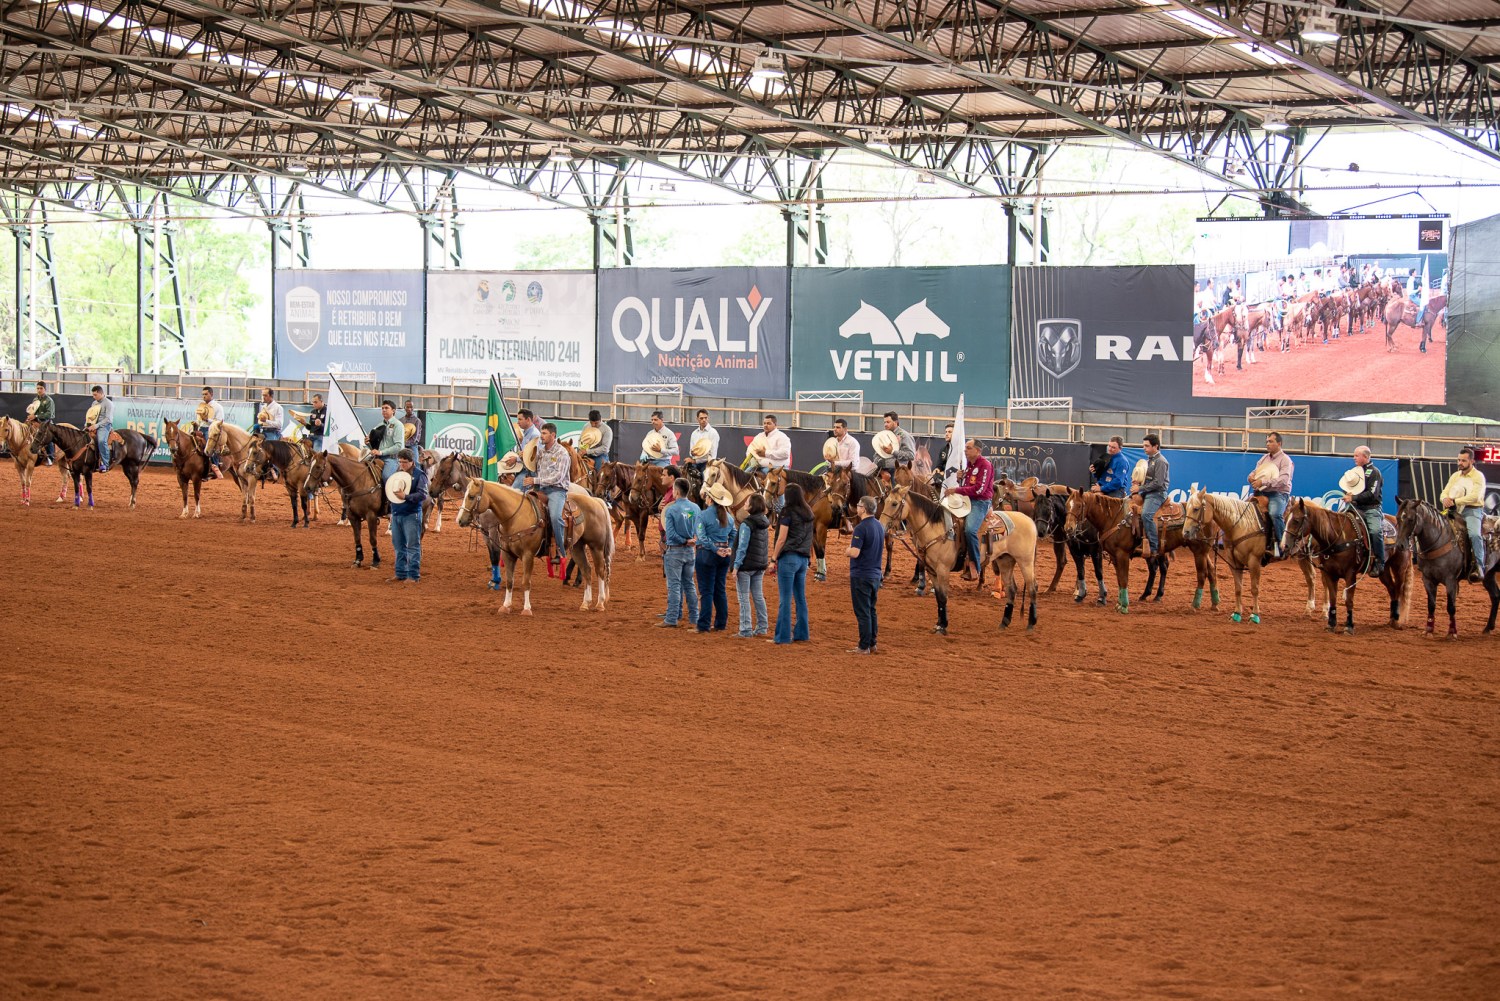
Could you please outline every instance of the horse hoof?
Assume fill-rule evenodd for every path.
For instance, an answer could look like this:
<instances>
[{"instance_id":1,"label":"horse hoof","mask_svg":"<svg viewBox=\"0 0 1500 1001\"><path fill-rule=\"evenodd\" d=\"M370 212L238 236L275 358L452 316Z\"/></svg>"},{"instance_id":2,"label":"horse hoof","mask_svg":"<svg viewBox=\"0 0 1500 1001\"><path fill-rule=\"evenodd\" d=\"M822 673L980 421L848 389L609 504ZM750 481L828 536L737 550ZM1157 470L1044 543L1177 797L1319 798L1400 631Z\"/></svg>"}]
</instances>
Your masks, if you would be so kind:
<instances>
[{"instance_id":1,"label":"horse hoof","mask_svg":"<svg viewBox=\"0 0 1500 1001\"><path fill-rule=\"evenodd\" d=\"M932 631L935 635L947 635L947 628L942 626L935 626Z\"/></svg>"},{"instance_id":2,"label":"horse hoof","mask_svg":"<svg viewBox=\"0 0 1500 1001\"><path fill-rule=\"evenodd\" d=\"M1242 616L1240 612L1236 612L1231 614L1230 621L1237 624L1242 622Z\"/></svg>"},{"instance_id":3,"label":"horse hoof","mask_svg":"<svg viewBox=\"0 0 1500 1001\"><path fill-rule=\"evenodd\" d=\"M1250 623L1259 625L1261 621L1259 614L1252 614L1250 617Z\"/></svg>"},{"instance_id":4,"label":"horse hoof","mask_svg":"<svg viewBox=\"0 0 1500 1001\"><path fill-rule=\"evenodd\" d=\"M1346 634L1351 636L1355 634L1355 630L1353 626L1348 626L1343 630Z\"/></svg>"},{"instance_id":5,"label":"horse hoof","mask_svg":"<svg viewBox=\"0 0 1500 1001\"><path fill-rule=\"evenodd\" d=\"M1075 594L1074 601L1076 604L1080 604L1084 602L1086 598L1086 595L1082 593L1077 593L1079 594ZM1102 598L1101 601L1102 604Z\"/></svg>"},{"instance_id":6,"label":"horse hoof","mask_svg":"<svg viewBox=\"0 0 1500 1001\"><path fill-rule=\"evenodd\" d=\"M532 616L534 612L530 609L523 609L520 614L523 616Z\"/></svg>"}]
</instances>

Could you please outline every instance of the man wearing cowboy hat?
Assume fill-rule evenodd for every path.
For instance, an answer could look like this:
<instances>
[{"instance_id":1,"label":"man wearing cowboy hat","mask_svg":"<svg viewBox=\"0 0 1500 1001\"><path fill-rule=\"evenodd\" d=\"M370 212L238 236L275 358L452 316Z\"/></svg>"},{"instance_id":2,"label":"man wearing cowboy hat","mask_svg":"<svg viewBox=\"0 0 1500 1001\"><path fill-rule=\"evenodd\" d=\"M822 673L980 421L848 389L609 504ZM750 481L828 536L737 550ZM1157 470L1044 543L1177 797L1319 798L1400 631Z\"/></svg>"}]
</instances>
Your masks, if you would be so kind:
<instances>
[{"instance_id":1,"label":"man wearing cowboy hat","mask_svg":"<svg viewBox=\"0 0 1500 1001\"><path fill-rule=\"evenodd\" d=\"M909 466L914 462L916 451L915 441L910 432L900 426L898 415L893 411L889 411L884 414L884 436L877 434L874 445L877 456L877 468L884 474L887 481L891 481L895 470L902 466ZM896 439L894 447L888 447L891 435Z\"/></svg>"},{"instance_id":2,"label":"man wearing cowboy hat","mask_svg":"<svg viewBox=\"0 0 1500 1001\"><path fill-rule=\"evenodd\" d=\"M751 444L752 467L764 471L790 468L791 446L789 437L779 429L774 415L766 414L763 419L763 431Z\"/></svg>"},{"instance_id":3,"label":"man wearing cowboy hat","mask_svg":"<svg viewBox=\"0 0 1500 1001\"><path fill-rule=\"evenodd\" d=\"M584 454L593 461L596 473L608 461L613 441L613 432L609 425L603 421L599 410L590 410L588 414L588 425L580 432L580 442L584 447ZM592 445L586 444L590 440L594 441Z\"/></svg>"},{"instance_id":4,"label":"man wearing cowboy hat","mask_svg":"<svg viewBox=\"0 0 1500 1001\"><path fill-rule=\"evenodd\" d=\"M676 436L664 423L661 410L652 411L650 420L652 428L644 442L639 461L659 467L673 466L681 454ZM658 447L654 451L651 447L653 443L652 433L656 436L654 442Z\"/></svg>"},{"instance_id":5,"label":"man wearing cowboy hat","mask_svg":"<svg viewBox=\"0 0 1500 1001\"><path fill-rule=\"evenodd\" d=\"M994 482L993 466L981 453L976 440L970 439L964 443L964 453L967 465L959 485L944 489L944 507L950 511L948 497L960 497L968 499L968 511L966 516L965 537L972 564L964 569L964 580L973 579L974 568L980 567L979 531L992 506ZM951 524L946 537L953 538Z\"/></svg>"},{"instance_id":6,"label":"man wearing cowboy hat","mask_svg":"<svg viewBox=\"0 0 1500 1001\"><path fill-rule=\"evenodd\" d=\"M55 420L55 407L53 399L48 395L46 383L39 380L35 386L35 401L27 407L28 420L38 423L49 423ZM52 466L55 456L55 445L49 441L46 451L47 455L47 464Z\"/></svg>"},{"instance_id":7,"label":"man wearing cowboy hat","mask_svg":"<svg viewBox=\"0 0 1500 1001\"><path fill-rule=\"evenodd\" d=\"M206 448L208 429L214 422L222 422L225 418L223 407L215 398L211 387L206 386L201 389L201 401L195 410L195 417L198 425L196 432L201 439L201 443L208 458L214 478L219 479L223 476L220 466L220 457L218 451L208 452Z\"/></svg>"},{"instance_id":8,"label":"man wearing cowboy hat","mask_svg":"<svg viewBox=\"0 0 1500 1001\"><path fill-rule=\"evenodd\" d=\"M686 465L695 466L701 475L708 462L718 457L720 438L719 431L710 425L708 410L699 408L696 415L698 426L691 434L689 456Z\"/></svg>"},{"instance_id":9,"label":"man wearing cowboy hat","mask_svg":"<svg viewBox=\"0 0 1500 1001\"><path fill-rule=\"evenodd\" d=\"M1282 435L1273 431L1267 435L1267 451L1247 479L1256 494L1268 497L1268 508L1274 536L1272 558L1281 557L1280 545L1285 529L1284 517L1291 491L1294 466L1290 456L1282 450ZM1267 473L1268 467L1275 467L1274 475Z\"/></svg>"},{"instance_id":10,"label":"man wearing cowboy hat","mask_svg":"<svg viewBox=\"0 0 1500 1001\"><path fill-rule=\"evenodd\" d=\"M1371 549L1371 575L1378 576L1384 568L1385 558L1384 540L1382 535L1383 517L1381 510L1382 492L1382 477L1380 472L1371 462L1371 449L1367 446L1359 446L1354 452L1355 467L1347 472L1339 481L1345 501L1360 516L1367 528Z\"/></svg>"},{"instance_id":11,"label":"man wearing cowboy hat","mask_svg":"<svg viewBox=\"0 0 1500 1001\"><path fill-rule=\"evenodd\" d=\"M404 445L405 430L395 413L395 404L390 400L384 400L381 407L383 436L377 453L384 461L382 480L388 479L399 469L398 456Z\"/></svg>"},{"instance_id":12,"label":"man wearing cowboy hat","mask_svg":"<svg viewBox=\"0 0 1500 1001\"><path fill-rule=\"evenodd\" d=\"M836 418L833 424L833 439L835 443L836 455L829 460L834 468L847 468L852 470L860 458L860 446L854 436L848 433L847 422L844 418Z\"/></svg>"},{"instance_id":13,"label":"man wearing cowboy hat","mask_svg":"<svg viewBox=\"0 0 1500 1001\"><path fill-rule=\"evenodd\" d=\"M84 430L94 435L98 451L99 463L98 472L102 474L108 470L110 452L108 441L109 435L112 430L113 405L100 386L94 385L91 392L95 403L89 409ZM80 449L78 453L69 457L70 462L76 462L81 459L85 449Z\"/></svg>"},{"instance_id":14,"label":"man wearing cowboy hat","mask_svg":"<svg viewBox=\"0 0 1500 1001\"><path fill-rule=\"evenodd\" d=\"M547 497L547 506L553 534L553 550L558 561L566 559L563 516L571 470L571 460L567 451L558 440L556 425L550 422L542 426L539 433L534 475L526 475L525 486L536 488Z\"/></svg>"}]
</instances>

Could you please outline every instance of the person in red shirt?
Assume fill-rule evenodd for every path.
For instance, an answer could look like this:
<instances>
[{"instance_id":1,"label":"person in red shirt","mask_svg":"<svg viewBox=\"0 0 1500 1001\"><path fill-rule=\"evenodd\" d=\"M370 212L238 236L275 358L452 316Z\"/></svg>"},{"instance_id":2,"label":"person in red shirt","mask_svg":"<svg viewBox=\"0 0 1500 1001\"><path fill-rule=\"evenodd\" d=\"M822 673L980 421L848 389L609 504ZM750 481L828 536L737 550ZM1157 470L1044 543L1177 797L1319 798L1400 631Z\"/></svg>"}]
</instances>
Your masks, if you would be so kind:
<instances>
[{"instance_id":1,"label":"person in red shirt","mask_svg":"<svg viewBox=\"0 0 1500 1001\"><path fill-rule=\"evenodd\" d=\"M979 541L979 531L992 506L994 480L993 465L981 454L976 440L970 439L965 442L964 454L967 464L961 482L957 486L946 488L943 495L960 494L969 498L971 506L966 519L965 534L971 565L965 568L963 580L975 580L974 569L980 564Z\"/></svg>"}]
</instances>

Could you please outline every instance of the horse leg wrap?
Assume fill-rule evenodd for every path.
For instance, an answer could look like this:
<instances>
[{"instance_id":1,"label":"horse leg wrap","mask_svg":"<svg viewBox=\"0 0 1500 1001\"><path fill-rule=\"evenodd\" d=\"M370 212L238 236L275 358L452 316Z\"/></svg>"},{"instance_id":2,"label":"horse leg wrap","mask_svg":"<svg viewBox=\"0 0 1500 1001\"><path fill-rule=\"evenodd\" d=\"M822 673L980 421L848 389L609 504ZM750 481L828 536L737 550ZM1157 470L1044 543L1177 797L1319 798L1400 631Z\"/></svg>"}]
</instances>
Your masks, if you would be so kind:
<instances>
[{"instance_id":1,"label":"horse leg wrap","mask_svg":"<svg viewBox=\"0 0 1500 1001\"><path fill-rule=\"evenodd\" d=\"M1196 610L1200 609L1203 595L1203 588L1196 588L1192 602L1192 608Z\"/></svg>"},{"instance_id":2,"label":"horse leg wrap","mask_svg":"<svg viewBox=\"0 0 1500 1001\"><path fill-rule=\"evenodd\" d=\"M1230 615L1230 620L1235 623L1239 623L1243 621L1242 616L1240 612L1236 611Z\"/></svg>"},{"instance_id":3,"label":"horse leg wrap","mask_svg":"<svg viewBox=\"0 0 1500 1001\"><path fill-rule=\"evenodd\" d=\"M1251 613L1250 620L1252 624L1260 624L1261 620L1258 613Z\"/></svg>"}]
</instances>

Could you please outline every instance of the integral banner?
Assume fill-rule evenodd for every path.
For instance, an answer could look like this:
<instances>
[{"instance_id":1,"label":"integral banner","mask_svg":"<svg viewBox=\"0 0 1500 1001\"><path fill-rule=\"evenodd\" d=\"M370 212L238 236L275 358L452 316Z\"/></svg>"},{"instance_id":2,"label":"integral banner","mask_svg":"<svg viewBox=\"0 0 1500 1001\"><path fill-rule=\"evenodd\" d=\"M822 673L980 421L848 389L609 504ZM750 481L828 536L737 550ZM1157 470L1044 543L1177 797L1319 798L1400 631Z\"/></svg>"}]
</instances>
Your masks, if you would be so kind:
<instances>
[{"instance_id":1,"label":"integral banner","mask_svg":"<svg viewBox=\"0 0 1500 1001\"><path fill-rule=\"evenodd\" d=\"M482 455L484 448L484 426L486 415L466 413L430 411L424 413L426 446L439 453L456 452L473 455ZM587 422L579 420L552 420L558 427L560 440L574 443Z\"/></svg>"},{"instance_id":2,"label":"integral banner","mask_svg":"<svg viewBox=\"0 0 1500 1001\"><path fill-rule=\"evenodd\" d=\"M685 394L723 397L784 399L788 397L788 271L783 268L719 268L651 269L622 268L598 272L598 341L597 386L606 390L618 384L683 384Z\"/></svg>"},{"instance_id":3,"label":"integral banner","mask_svg":"<svg viewBox=\"0 0 1500 1001\"><path fill-rule=\"evenodd\" d=\"M432 272L427 278L427 311L426 382L485 385L492 375L519 379L523 388L592 391L595 387L596 303L595 278L593 272Z\"/></svg>"},{"instance_id":4,"label":"integral banner","mask_svg":"<svg viewBox=\"0 0 1500 1001\"><path fill-rule=\"evenodd\" d=\"M423 354L424 310L422 271L341 271L281 270L273 275L274 375L278 378L303 379L308 372L373 375L382 382L423 383Z\"/></svg>"},{"instance_id":5,"label":"integral banner","mask_svg":"<svg viewBox=\"0 0 1500 1001\"><path fill-rule=\"evenodd\" d=\"M1185 266L1153 267L1021 268L1016 275L1010 388L1012 398L1072 397L1076 409L1167 411L1177 413L1216 413L1230 409L1214 401L1193 400L1192 269Z\"/></svg>"},{"instance_id":6,"label":"integral banner","mask_svg":"<svg viewBox=\"0 0 1500 1001\"><path fill-rule=\"evenodd\" d=\"M972 406L1004 406L1009 386L1010 269L1003 266L855 269L796 269L792 272L793 310L792 390L797 391L862 390L867 400L889 403L955 404L961 392Z\"/></svg>"},{"instance_id":7,"label":"integral banner","mask_svg":"<svg viewBox=\"0 0 1500 1001\"><path fill-rule=\"evenodd\" d=\"M1164 448L1162 454L1168 459L1170 479L1169 499L1179 503L1185 502L1190 492L1200 489L1237 496L1246 500L1250 495L1248 477L1263 453L1233 453ZM1339 479L1353 464L1351 459L1342 457L1293 455L1294 471L1292 482L1293 496L1315 500L1335 510L1343 510L1342 490L1338 486ZM1380 471L1384 483L1382 510L1388 514L1396 514L1396 499L1400 473L1398 460L1376 458L1373 463ZM1132 466L1146 455L1141 449L1127 446L1121 450Z\"/></svg>"}]
</instances>

